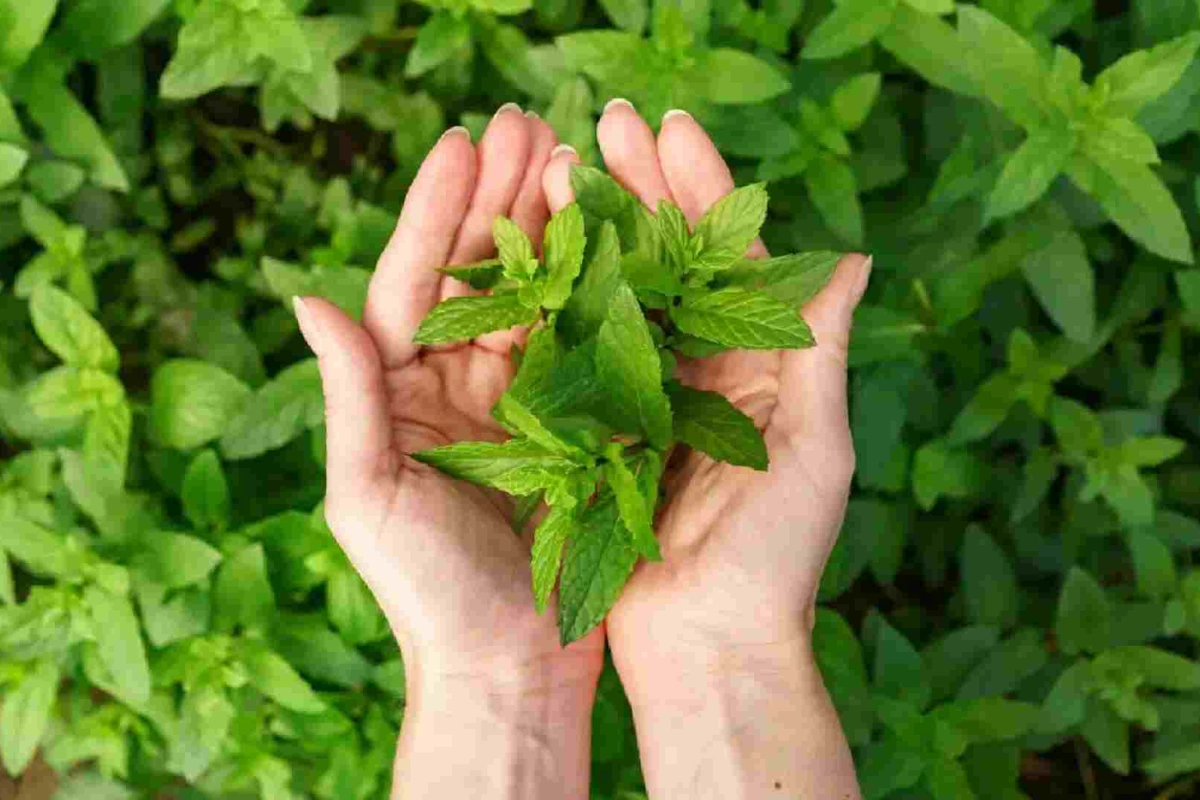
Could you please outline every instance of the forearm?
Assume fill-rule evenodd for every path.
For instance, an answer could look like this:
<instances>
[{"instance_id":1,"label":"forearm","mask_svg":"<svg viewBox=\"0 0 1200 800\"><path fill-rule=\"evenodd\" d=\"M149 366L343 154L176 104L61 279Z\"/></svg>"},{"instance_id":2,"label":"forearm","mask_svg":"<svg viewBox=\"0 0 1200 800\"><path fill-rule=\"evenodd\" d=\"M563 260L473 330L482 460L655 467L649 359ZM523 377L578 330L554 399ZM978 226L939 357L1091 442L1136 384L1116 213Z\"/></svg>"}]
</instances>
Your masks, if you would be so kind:
<instances>
[{"instance_id":1,"label":"forearm","mask_svg":"<svg viewBox=\"0 0 1200 800\"><path fill-rule=\"evenodd\" d=\"M472 683L430 687L409 699L398 748L392 797L396 800L415 798L512 800L583 800L588 797L591 710L595 687L594 679L589 686L490 687Z\"/></svg>"},{"instance_id":2,"label":"forearm","mask_svg":"<svg viewBox=\"0 0 1200 800\"><path fill-rule=\"evenodd\" d=\"M658 696L633 702L642 763L651 800L702 800L706 798L737 800L799 798L849 800L860 797L853 762L836 714L807 645L791 644L730 657L714 657L675 676L660 675Z\"/></svg>"}]
</instances>

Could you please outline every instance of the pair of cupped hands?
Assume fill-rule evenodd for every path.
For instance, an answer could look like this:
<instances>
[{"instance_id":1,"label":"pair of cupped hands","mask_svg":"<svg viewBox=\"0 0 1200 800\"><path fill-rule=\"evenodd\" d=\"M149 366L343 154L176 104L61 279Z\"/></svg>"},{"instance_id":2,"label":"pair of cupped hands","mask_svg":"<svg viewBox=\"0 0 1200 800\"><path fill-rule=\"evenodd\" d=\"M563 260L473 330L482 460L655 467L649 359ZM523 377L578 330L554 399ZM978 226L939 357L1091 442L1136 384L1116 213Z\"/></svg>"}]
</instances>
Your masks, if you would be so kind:
<instances>
[{"instance_id":1,"label":"pair of cupped hands","mask_svg":"<svg viewBox=\"0 0 1200 800\"><path fill-rule=\"evenodd\" d=\"M811 670L810 642L818 580L843 518L854 461L847 414L846 359L851 317L868 281L869 259L844 256L828 286L801 311L818 340L814 349L779 352L733 352L679 364L682 382L724 394L763 430L771 459L768 473L733 467L692 452L670 475L656 527L664 560L639 566L603 626L579 642L560 647L554 612L535 613L529 566L531 536L511 533L511 510L491 491L452 479L408 457L413 452L462 440L502 440L505 434L488 413L516 371L509 352L521 331L494 333L462 346L426 348L412 343L420 321L438 301L474 291L438 269L491 257L493 218L508 215L537 242L549 215L573 200L568 171L580 160L543 121L510 103L496 113L477 144L463 127L447 131L425 159L408 193L395 231L373 275L361 325L319 298L299 298L295 308L304 336L318 357L327 404L327 513L331 529L383 608L402 650L408 673L408 723L423 713L453 715L465 724L537 701L539 709L513 724L553 723L563 709L590 709L607 642L634 710L688 706L690 694L755 671ZM608 172L653 210L662 198L674 201L692 223L735 186L730 171L702 127L685 112L669 112L656 135L629 102L611 101L598 122L597 139ZM748 255L766 256L761 242Z\"/></svg>"}]
</instances>

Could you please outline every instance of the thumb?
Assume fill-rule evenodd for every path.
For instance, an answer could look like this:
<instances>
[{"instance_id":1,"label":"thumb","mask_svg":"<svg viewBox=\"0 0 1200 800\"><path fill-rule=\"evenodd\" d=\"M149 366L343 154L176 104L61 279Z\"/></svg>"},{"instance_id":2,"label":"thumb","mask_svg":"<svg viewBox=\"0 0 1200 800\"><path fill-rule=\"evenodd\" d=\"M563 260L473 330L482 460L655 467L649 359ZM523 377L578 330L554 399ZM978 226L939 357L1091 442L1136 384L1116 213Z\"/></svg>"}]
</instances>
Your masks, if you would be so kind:
<instances>
[{"instance_id":1,"label":"thumb","mask_svg":"<svg viewBox=\"0 0 1200 800\"><path fill-rule=\"evenodd\" d=\"M849 254L840 259L833 276L823 290L803 308L802 315L812 329L816 340L816 347L784 352L781 394L785 397L776 413L781 415L781 427L793 441L801 440L805 450L817 449L831 459L839 459L846 464L835 464L843 468L829 472L848 473L853 469L853 450L850 438L847 395L847 356L853 316L867 286L871 269L871 258L858 254Z\"/></svg>"},{"instance_id":2,"label":"thumb","mask_svg":"<svg viewBox=\"0 0 1200 800\"><path fill-rule=\"evenodd\" d=\"M389 429L385 387L380 358L374 342L367 332L331 303L315 297L295 297L293 303L296 317L305 339L317 356L324 390L327 433L327 513L336 532L336 518L346 519L347 511L361 511L363 501L369 497L369 491L393 468L392 439Z\"/></svg>"}]
</instances>

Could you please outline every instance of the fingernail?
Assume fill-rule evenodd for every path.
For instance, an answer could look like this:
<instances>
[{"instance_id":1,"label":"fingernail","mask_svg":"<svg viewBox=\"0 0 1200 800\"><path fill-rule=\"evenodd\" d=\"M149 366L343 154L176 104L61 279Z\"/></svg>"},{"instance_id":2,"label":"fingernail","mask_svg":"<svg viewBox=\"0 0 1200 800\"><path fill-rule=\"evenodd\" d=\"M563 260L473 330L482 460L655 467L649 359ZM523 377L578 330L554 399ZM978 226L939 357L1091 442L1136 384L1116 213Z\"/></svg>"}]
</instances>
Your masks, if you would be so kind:
<instances>
[{"instance_id":1,"label":"fingernail","mask_svg":"<svg viewBox=\"0 0 1200 800\"><path fill-rule=\"evenodd\" d=\"M675 117L680 117L688 119L693 119L692 115L684 109L671 109L666 112L663 117L661 122L665 125L667 121Z\"/></svg>"},{"instance_id":2,"label":"fingernail","mask_svg":"<svg viewBox=\"0 0 1200 800\"><path fill-rule=\"evenodd\" d=\"M516 102L508 102L499 107L495 113L493 119L497 118L505 113L510 112L523 113L521 108Z\"/></svg>"},{"instance_id":3,"label":"fingernail","mask_svg":"<svg viewBox=\"0 0 1200 800\"><path fill-rule=\"evenodd\" d=\"M636 111L635 107L629 100L622 98L613 98L607 102L603 109L603 113L607 113L614 108L623 106Z\"/></svg>"},{"instance_id":4,"label":"fingernail","mask_svg":"<svg viewBox=\"0 0 1200 800\"><path fill-rule=\"evenodd\" d=\"M454 126L445 131L439 139L439 142L448 138L453 135L463 135L470 141L470 132L465 126Z\"/></svg>"},{"instance_id":5,"label":"fingernail","mask_svg":"<svg viewBox=\"0 0 1200 800\"><path fill-rule=\"evenodd\" d=\"M319 354L319 330L309 310L301 297L295 295L292 299L293 310L302 334L309 346L315 353Z\"/></svg>"},{"instance_id":6,"label":"fingernail","mask_svg":"<svg viewBox=\"0 0 1200 800\"><path fill-rule=\"evenodd\" d=\"M540 119L540 115L534 110L529 110L525 112L525 116L529 119L534 120Z\"/></svg>"},{"instance_id":7,"label":"fingernail","mask_svg":"<svg viewBox=\"0 0 1200 800\"><path fill-rule=\"evenodd\" d=\"M551 159L552 159L560 155L568 153L572 155L578 156L577 150L569 144L565 143L559 143L551 152Z\"/></svg>"},{"instance_id":8,"label":"fingernail","mask_svg":"<svg viewBox=\"0 0 1200 800\"><path fill-rule=\"evenodd\" d=\"M855 288L854 304L856 305L860 302L868 287L873 266L873 256L869 255L860 268L860 272L857 284Z\"/></svg>"}]
</instances>

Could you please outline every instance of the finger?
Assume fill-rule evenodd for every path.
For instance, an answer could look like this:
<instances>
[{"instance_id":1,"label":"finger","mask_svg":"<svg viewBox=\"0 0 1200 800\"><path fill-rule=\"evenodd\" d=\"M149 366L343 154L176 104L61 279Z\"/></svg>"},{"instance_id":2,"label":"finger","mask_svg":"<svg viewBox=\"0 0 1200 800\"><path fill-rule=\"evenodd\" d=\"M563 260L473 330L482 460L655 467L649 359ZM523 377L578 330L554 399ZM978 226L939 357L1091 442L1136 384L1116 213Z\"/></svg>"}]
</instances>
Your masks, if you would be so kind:
<instances>
[{"instance_id":1,"label":"finger","mask_svg":"<svg viewBox=\"0 0 1200 800\"><path fill-rule=\"evenodd\" d=\"M420 322L438 300L443 276L437 270L445 264L457 232L466 212L475 183L476 162L474 149L466 129L461 127L448 130L425 159L408 193L397 226L372 278L363 316L364 324L379 350L384 366L390 368L402 366L418 354L419 348L412 340Z\"/></svg>"},{"instance_id":2,"label":"finger","mask_svg":"<svg viewBox=\"0 0 1200 800\"><path fill-rule=\"evenodd\" d=\"M685 111L673 110L664 115L658 138L658 155L670 193L690 223L695 224L712 205L736 187L729 168L710 138L699 124ZM761 241L756 239L747 254L750 258L764 257L768 254Z\"/></svg>"},{"instance_id":3,"label":"finger","mask_svg":"<svg viewBox=\"0 0 1200 800\"><path fill-rule=\"evenodd\" d=\"M509 213L510 218L528 234L537 250L541 249L542 235L550 213L542 186L542 177L558 139L552 128L536 116L531 116L529 120L531 135L530 153L524 177ZM514 344L523 344L528 328L519 327L504 331L499 331L479 337L475 342L481 347L506 356Z\"/></svg>"},{"instance_id":4,"label":"finger","mask_svg":"<svg viewBox=\"0 0 1200 800\"><path fill-rule=\"evenodd\" d=\"M297 298L293 302L296 317L306 341L317 356L324 391L327 434L327 511L333 519L350 509L365 507L374 489L395 467L381 360L371 335L334 306L321 298Z\"/></svg>"},{"instance_id":5,"label":"finger","mask_svg":"<svg viewBox=\"0 0 1200 800\"><path fill-rule=\"evenodd\" d=\"M836 474L852 469L852 452L850 440L847 395L847 354L853 315L869 281L871 258L858 254L849 254L841 259L831 280L821 292L803 308L802 315L812 328L817 343L815 347L784 352L780 400L770 424L785 434L792 443L802 443L803 449L826 453L830 459L842 459L850 464L830 463L830 474Z\"/></svg>"},{"instance_id":6,"label":"finger","mask_svg":"<svg viewBox=\"0 0 1200 800\"><path fill-rule=\"evenodd\" d=\"M529 158L531 139L530 122L515 103L500 107L490 122L477 147L478 173L474 193L448 260L448 264L462 264L480 260L494 253L493 223L497 216L508 214L522 184ZM461 281L447 279L441 293L442 299L468 294L469 287Z\"/></svg>"},{"instance_id":7,"label":"finger","mask_svg":"<svg viewBox=\"0 0 1200 800\"><path fill-rule=\"evenodd\" d=\"M620 98L609 101L597 125L597 141L609 174L653 210L661 199L671 199L670 191L662 171L657 151L657 145L653 132L629 101Z\"/></svg>"},{"instance_id":8,"label":"finger","mask_svg":"<svg viewBox=\"0 0 1200 800\"><path fill-rule=\"evenodd\" d=\"M543 187L550 212L556 213L575 200L570 181L570 173L572 166L582 163L575 149L567 144L559 144L553 151L542 178Z\"/></svg>"}]
</instances>

